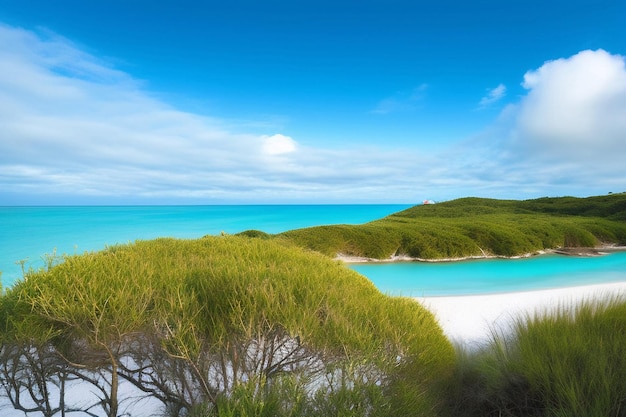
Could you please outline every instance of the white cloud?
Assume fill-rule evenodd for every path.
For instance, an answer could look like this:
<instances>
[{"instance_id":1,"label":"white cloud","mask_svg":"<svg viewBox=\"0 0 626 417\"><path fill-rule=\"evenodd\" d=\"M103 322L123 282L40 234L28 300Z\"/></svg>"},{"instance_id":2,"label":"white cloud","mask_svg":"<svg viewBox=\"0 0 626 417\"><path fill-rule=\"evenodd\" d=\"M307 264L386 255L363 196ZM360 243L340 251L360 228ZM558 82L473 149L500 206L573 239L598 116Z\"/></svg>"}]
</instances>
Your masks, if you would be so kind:
<instances>
[{"instance_id":1,"label":"white cloud","mask_svg":"<svg viewBox=\"0 0 626 417\"><path fill-rule=\"evenodd\" d=\"M626 159L626 71L624 57L610 54L603 50L592 51L586 50L568 58L547 62L541 68L525 73L523 86L530 91L520 104L517 123L520 139L527 142L529 146L539 147L548 152L587 159L601 157L612 159L616 156Z\"/></svg>"},{"instance_id":2,"label":"white cloud","mask_svg":"<svg viewBox=\"0 0 626 417\"><path fill-rule=\"evenodd\" d=\"M297 145L295 141L290 137L279 134L276 134L271 136L263 138L263 142L262 149L263 153L267 155L280 155L292 153L296 151Z\"/></svg>"},{"instance_id":3,"label":"white cloud","mask_svg":"<svg viewBox=\"0 0 626 417\"><path fill-rule=\"evenodd\" d=\"M566 59L555 60L525 75L524 85L529 92L518 104L507 106L496 123L476 141L461 145L442 155L423 154L416 146L397 147L385 136L377 148L347 144L330 150L303 144L271 124L265 127L269 134L251 134L244 122L237 126L209 116L182 111L165 102L155 99L140 81L79 49L69 41L53 34L23 30L0 25L0 204L93 202L102 203L269 202L371 202L439 200L467 195L514 197L524 193L533 196L567 192L577 186L587 190L616 191L626 183L624 141L626 137L626 74L623 57L600 51L586 51ZM418 106L428 88L424 85L379 103L378 113L406 110ZM486 99L496 100L505 94L504 85L488 92Z\"/></svg>"},{"instance_id":4,"label":"white cloud","mask_svg":"<svg viewBox=\"0 0 626 417\"><path fill-rule=\"evenodd\" d=\"M492 89L487 90L487 95L482 98L479 103L479 108L484 108L498 101L503 98L506 94L506 86L503 84L499 84L498 86Z\"/></svg>"},{"instance_id":5,"label":"white cloud","mask_svg":"<svg viewBox=\"0 0 626 417\"><path fill-rule=\"evenodd\" d=\"M50 33L25 31L0 24L0 181L0 198L6 204L28 201L62 203L77 201L155 201L182 202L197 198L204 202L245 201L345 201L406 200L414 181L407 174L421 160L414 152L378 149L363 150L349 148L330 150L300 146L295 139L284 134L258 135L227 128L229 123L207 116L181 111L162 101L157 100L129 75L82 51L69 41ZM393 187L380 186L393 183Z\"/></svg>"},{"instance_id":6,"label":"white cloud","mask_svg":"<svg viewBox=\"0 0 626 417\"><path fill-rule=\"evenodd\" d=\"M581 52L571 57L547 62L539 68L525 73L523 85L529 92L517 103L507 106L501 113L497 121L480 135L457 149L449 158L458 162L448 167L451 175L467 179L468 188L490 187L501 190L510 189L532 195L601 194L610 191L626 191L626 87L626 71L624 57L599 50Z\"/></svg>"}]
</instances>

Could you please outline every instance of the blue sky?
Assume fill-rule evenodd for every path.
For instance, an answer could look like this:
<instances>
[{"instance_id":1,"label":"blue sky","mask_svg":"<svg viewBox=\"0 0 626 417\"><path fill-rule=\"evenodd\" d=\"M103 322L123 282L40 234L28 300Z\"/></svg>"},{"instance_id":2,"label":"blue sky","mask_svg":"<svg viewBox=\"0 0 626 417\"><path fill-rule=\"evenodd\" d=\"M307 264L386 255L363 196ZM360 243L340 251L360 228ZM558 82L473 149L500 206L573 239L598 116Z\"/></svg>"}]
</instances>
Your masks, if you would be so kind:
<instances>
[{"instance_id":1,"label":"blue sky","mask_svg":"<svg viewBox=\"0 0 626 417\"><path fill-rule=\"evenodd\" d=\"M626 2L615 0L577 1L255 1L37 1L0 0L0 205L29 204L213 204L236 203L413 203L428 199L441 201L466 196L513 198L570 195L583 196L626 191Z\"/></svg>"}]
</instances>

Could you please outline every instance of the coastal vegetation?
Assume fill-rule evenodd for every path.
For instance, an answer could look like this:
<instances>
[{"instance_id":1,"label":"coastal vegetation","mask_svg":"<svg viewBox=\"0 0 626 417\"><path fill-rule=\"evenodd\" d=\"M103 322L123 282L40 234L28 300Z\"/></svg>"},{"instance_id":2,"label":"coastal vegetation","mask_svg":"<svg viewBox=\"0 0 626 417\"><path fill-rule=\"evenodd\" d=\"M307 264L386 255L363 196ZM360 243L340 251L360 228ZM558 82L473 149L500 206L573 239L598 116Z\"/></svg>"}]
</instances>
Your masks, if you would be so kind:
<instances>
[{"instance_id":1,"label":"coastal vegetation","mask_svg":"<svg viewBox=\"0 0 626 417\"><path fill-rule=\"evenodd\" d=\"M274 236L333 257L340 255L362 257L383 260L397 255L426 260L449 259L469 257L500 256L509 257L536 253L548 249L567 247L594 247L602 245L626 245L626 193L584 198L566 197L537 199L524 201L477 198L464 198L436 204L420 205L362 225L332 225L293 230Z\"/></svg>"},{"instance_id":2,"label":"coastal vegetation","mask_svg":"<svg viewBox=\"0 0 626 417\"><path fill-rule=\"evenodd\" d=\"M626 417L626 299L618 295L516 318L511 329L494 329L489 342L471 349L451 345L432 314L413 299L383 295L368 280L332 258L338 253L382 259L395 255L434 259L492 255L513 256L558 247L589 247L626 243L626 193L583 199L565 197L517 201L470 198L415 207L364 225L321 226L272 235L256 230L191 240L165 238L109 247L102 251L69 256L46 255L42 270L25 269L23 278L10 287L0 289L0 396L26 416L123 415L134 402L150 399L165 417L287 416L346 417L418 416L441 417L506 416L510 417L599 416ZM78 386L86 394L78 398L69 394Z\"/></svg>"},{"instance_id":3,"label":"coastal vegetation","mask_svg":"<svg viewBox=\"0 0 626 417\"><path fill-rule=\"evenodd\" d=\"M626 304L626 299L615 296L608 296L603 300L588 300L578 305L561 305L550 311L519 317L513 322L513 332L502 332L494 329L490 343L478 350L470 351L459 350L456 370L450 386L448 415L463 417L501 416L506 417L546 416L617 417L626 415Z\"/></svg>"},{"instance_id":4,"label":"coastal vegetation","mask_svg":"<svg viewBox=\"0 0 626 417\"><path fill-rule=\"evenodd\" d=\"M282 242L221 235L194 240L159 239L112 247L100 252L63 257L63 262L38 271L30 271L0 297L0 386L15 408L29 415L52 416L77 411L93 415L120 416L130 400L119 387L124 383L141 394L159 402L168 416L231 416L318 416L431 415L443 405L440 382L451 373L455 352L431 313L410 299L390 297L379 292L370 281L336 261ZM98 393L89 400L66 397L71 386L79 383L88 386L87 391Z\"/></svg>"}]
</instances>

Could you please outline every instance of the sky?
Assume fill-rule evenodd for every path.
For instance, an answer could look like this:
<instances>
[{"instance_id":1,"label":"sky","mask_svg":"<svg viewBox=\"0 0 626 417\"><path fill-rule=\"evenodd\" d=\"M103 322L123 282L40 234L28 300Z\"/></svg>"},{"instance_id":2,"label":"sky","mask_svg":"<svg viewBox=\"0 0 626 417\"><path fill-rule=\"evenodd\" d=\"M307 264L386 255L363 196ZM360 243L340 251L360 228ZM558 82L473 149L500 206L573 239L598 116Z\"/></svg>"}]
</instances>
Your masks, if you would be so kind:
<instances>
[{"instance_id":1,"label":"sky","mask_svg":"<svg viewBox=\"0 0 626 417\"><path fill-rule=\"evenodd\" d=\"M274 204L417 203L425 200L444 201L467 196L520 199L571 195L580 197L626 191L626 4L623 0L430 1L416 0L307 1L74 0L0 0L0 205L165 204Z\"/></svg>"}]
</instances>

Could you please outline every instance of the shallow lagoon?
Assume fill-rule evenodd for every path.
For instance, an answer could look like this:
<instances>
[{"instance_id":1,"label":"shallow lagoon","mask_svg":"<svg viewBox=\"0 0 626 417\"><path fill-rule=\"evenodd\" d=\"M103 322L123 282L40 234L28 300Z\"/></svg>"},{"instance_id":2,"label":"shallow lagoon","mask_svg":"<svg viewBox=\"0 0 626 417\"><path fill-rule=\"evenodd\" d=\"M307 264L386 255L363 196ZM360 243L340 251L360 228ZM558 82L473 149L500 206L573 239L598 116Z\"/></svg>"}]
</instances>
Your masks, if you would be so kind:
<instances>
[{"instance_id":1,"label":"shallow lagoon","mask_svg":"<svg viewBox=\"0 0 626 417\"><path fill-rule=\"evenodd\" d=\"M582 285L626 281L626 252L615 252L603 256L583 257L559 255L542 255L528 258L514 259L485 259L448 262L412 262L353 264L349 266L353 269L366 276L382 291L389 294L415 297L484 294L567 287Z\"/></svg>"}]
</instances>

